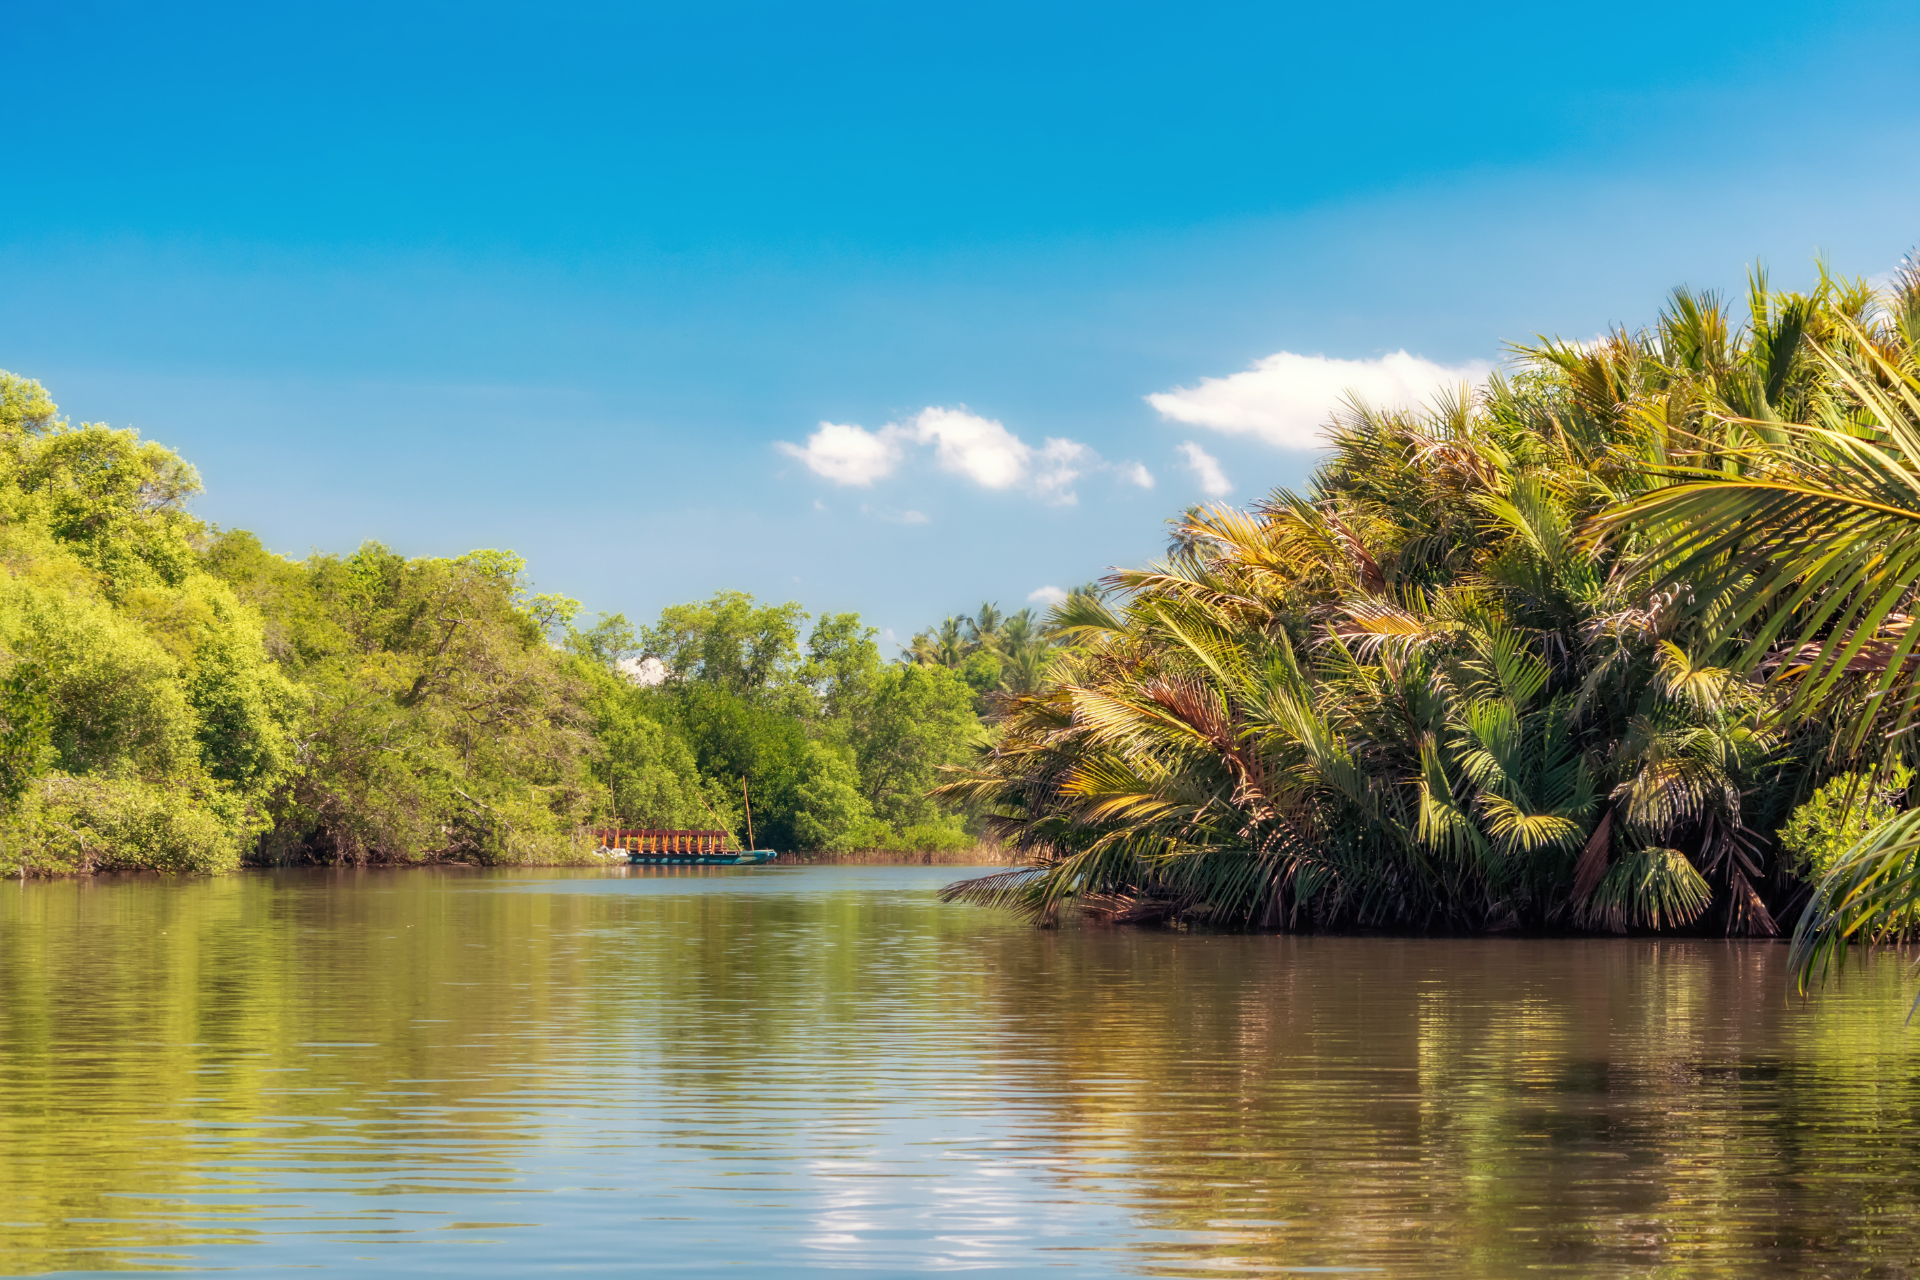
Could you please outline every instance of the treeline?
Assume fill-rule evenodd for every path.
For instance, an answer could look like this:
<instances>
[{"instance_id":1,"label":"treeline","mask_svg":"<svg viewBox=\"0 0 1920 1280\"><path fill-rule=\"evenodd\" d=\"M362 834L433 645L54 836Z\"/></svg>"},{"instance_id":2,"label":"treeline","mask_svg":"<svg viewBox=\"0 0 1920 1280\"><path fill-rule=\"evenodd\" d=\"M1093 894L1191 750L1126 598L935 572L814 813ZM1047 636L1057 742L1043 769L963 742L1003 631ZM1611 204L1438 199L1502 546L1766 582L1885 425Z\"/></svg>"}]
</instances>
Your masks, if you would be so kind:
<instances>
[{"instance_id":1,"label":"treeline","mask_svg":"<svg viewBox=\"0 0 1920 1280\"><path fill-rule=\"evenodd\" d=\"M39 384L0 372L0 752L0 871L9 874L143 868L208 871L259 862L566 862L591 857L591 825L726 827L746 836L748 800L758 844L788 851L971 844L960 807L928 798L941 766L963 759L982 739L972 688L955 671L883 661L873 631L849 613L809 619L797 604L763 606L736 592L670 610L640 632L616 615L581 627L574 601L531 593L520 558L492 550L450 559L405 557L378 544L294 561L267 551L252 534L208 527L185 510L199 479L181 458L130 431L64 421Z\"/></svg>"},{"instance_id":2,"label":"treeline","mask_svg":"<svg viewBox=\"0 0 1920 1280\"><path fill-rule=\"evenodd\" d=\"M820 615L800 643L807 615L794 603L761 607L743 593L723 592L705 603L672 607L636 636L622 617L603 617L589 630L567 628L563 643L590 685L588 704L612 810L634 825L723 826L744 832L749 815L760 846L782 849L953 848L973 843L958 811L929 797L943 766L964 760L983 739L970 688L956 673L883 661L872 630L851 613Z\"/></svg>"},{"instance_id":3,"label":"treeline","mask_svg":"<svg viewBox=\"0 0 1920 1280\"><path fill-rule=\"evenodd\" d=\"M1069 640L1064 632L1029 607L1007 615L994 602L984 602L974 615L950 615L936 626L915 634L901 655L901 661L927 667L941 667L958 673L976 694L976 708L984 715L992 714L994 694L1030 694L1045 683L1056 651ZM1091 583L1068 594L1069 598L1094 595L1096 588Z\"/></svg>"},{"instance_id":4,"label":"treeline","mask_svg":"<svg viewBox=\"0 0 1920 1280\"><path fill-rule=\"evenodd\" d=\"M1852 929L1909 928L1920 915L1920 821L1904 818L1920 701L1920 599L1920 274L1909 267L1885 290L1826 276L1812 293L1777 292L1756 277L1742 318L1717 297L1678 291L1653 327L1582 344L1543 341L1517 350L1508 372L1410 413L1349 405L1332 418L1329 452L1303 493L1279 490L1248 509L1195 510L1179 523L1166 561L1113 576L1052 613L1062 636L1043 688L1002 698L994 746L946 795L975 804L1033 867L955 887L955 896L1012 905L1043 921L1071 908L1129 920L1177 918L1282 928L1377 927L1474 931L1586 928L1774 933L1797 917L1824 874L1816 910ZM1878 862L1846 853L1867 830L1880 830Z\"/></svg>"}]
</instances>

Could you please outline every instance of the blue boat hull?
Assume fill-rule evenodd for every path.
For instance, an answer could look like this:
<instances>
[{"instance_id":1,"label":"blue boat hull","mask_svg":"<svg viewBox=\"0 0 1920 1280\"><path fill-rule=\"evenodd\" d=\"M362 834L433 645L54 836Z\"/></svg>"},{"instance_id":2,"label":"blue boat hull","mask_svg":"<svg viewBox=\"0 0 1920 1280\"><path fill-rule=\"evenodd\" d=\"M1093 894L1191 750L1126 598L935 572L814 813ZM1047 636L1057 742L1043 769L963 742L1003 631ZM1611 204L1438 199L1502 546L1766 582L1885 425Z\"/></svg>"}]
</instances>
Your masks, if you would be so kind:
<instances>
[{"instance_id":1,"label":"blue boat hull","mask_svg":"<svg viewBox=\"0 0 1920 1280\"><path fill-rule=\"evenodd\" d=\"M668 865L719 866L759 865L770 862L778 856L773 850L752 850L738 853L630 853L628 860L630 865L664 866Z\"/></svg>"}]
</instances>

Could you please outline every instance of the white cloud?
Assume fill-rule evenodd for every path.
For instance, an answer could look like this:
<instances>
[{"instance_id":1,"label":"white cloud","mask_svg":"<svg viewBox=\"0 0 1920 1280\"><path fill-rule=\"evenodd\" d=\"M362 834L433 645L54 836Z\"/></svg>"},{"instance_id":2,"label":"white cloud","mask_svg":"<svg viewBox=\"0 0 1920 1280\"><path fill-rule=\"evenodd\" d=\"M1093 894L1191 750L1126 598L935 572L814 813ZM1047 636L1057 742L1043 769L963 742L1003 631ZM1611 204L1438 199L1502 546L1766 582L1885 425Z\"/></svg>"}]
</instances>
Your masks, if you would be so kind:
<instances>
[{"instance_id":1,"label":"white cloud","mask_svg":"<svg viewBox=\"0 0 1920 1280\"><path fill-rule=\"evenodd\" d=\"M1059 603L1067 598L1067 593L1059 587L1051 585L1047 585L1038 588L1028 594L1027 598L1028 602L1047 606L1051 606Z\"/></svg>"},{"instance_id":2,"label":"white cloud","mask_svg":"<svg viewBox=\"0 0 1920 1280\"><path fill-rule=\"evenodd\" d=\"M1194 474L1203 492L1211 497L1223 497L1231 491L1232 485L1221 468L1219 462L1196 443L1189 441L1182 443L1179 448L1187 466Z\"/></svg>"},{"instance_id":3,"label":"white cloud","mask_svg":"<svg viewBox=\"0 0 1920 1280\"><path fill-rule=\"evenodd\" d=\"M901 460L901 450L890 428L876 434L856 425L831 423L823 421L802 447L783 441L775 445L780 451L800 460L813 472L839 484L867 486L891 473Z\"/></svg>"},{"instance_id":4,"label":"white cloud","mask_svg":"<svg viewBox=\"0 0 1920 1280\"><path fill-rule=\"evenodd\" d=\"M804 445L778 441L778 450L805 463L813 473L841 485L867 486L894 473L906 456L905 445L931 446L937 466L993 491L1023 490L1054 504L1071 505L1079 501L1074 482L1094 472L1112 471L1124 482L1151 489L1153 475L1140 463L1108 464L1089 446L1070 439L1049 437L1036 449L999 422L956 407L929 406L902 423L890 423L874 432L857 425L822 422ZM909 523L926 523L926 515L911 511L891 517Z\"/></svg>"},{"instance_id":5,"label":"white cloud","mask_svg":"<svg viewBox=\"0 0 1920 1280\"><path fill-rule=\"evenodd\" d=\"M1493 368L1487 361L1473 361L1457 366L1444 366L1400 351L1376 359L1348 360L1281 352L1258 361L1249 370L1225 377L1203 377L1198 385L1147 396L1148 402L1168 419L1227 432L1251 434L1281 448L1306 449L1322 445L1321 430L1337 403L1347 395L1379 407L1413 407L1441 389L1484 380Z\"/></svg>"},{"instance_id":6,"label":"white cloud","mask_svg":"<svg viewBox=\"0 0 1920 1280\"><path fill-rule=\"evenodd\" d=\"M1064 438L1048 438L1038 454L1038 465L1034 470L1032 485L1035 491L1047 500L1061 504L1077 503L1077 495L1071 487L1086 466L1099 464L1098 455L1085 445Z\"/></svg>"},{"instance_id":7,"label":"white cloud","mask_svg":"<svg viewBox=\"0 0 1920 1280\"><path fill-rule=\"evenodd\" d=\"M1034 451L998 421L974 415L962 409L930 407L915 416L908 431L916 442L936 445L936 460L943 470L964 475L984 487L998 490L1012 487L1026 480ZM898 431L896 426L885 430Z\"/></svg>"}]
</instances>

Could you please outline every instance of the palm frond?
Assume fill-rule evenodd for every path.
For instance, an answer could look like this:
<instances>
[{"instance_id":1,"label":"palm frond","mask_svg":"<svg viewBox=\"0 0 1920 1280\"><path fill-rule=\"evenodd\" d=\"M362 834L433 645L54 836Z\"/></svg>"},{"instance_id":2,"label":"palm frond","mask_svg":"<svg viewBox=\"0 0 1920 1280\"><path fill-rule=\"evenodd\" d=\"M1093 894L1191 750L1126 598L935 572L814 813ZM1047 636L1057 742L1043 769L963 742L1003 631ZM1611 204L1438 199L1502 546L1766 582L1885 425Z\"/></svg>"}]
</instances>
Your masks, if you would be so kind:
<instances>
[{"instance_id":1,"label":"palm frond","mask_svg":"<svg viewBox=\"0 0 1920 1280\"><path fill-rule=\"evenodd\" d=\"M1684 854L1676 849L1655 847L1629 853L1616 862L1595 889L1582 910L1586 919L1616 932L1626 932L1630 927L1657 929L1690 923L1704 911L1711 898L1710 887Z\"/></svg>"}]
</instances>

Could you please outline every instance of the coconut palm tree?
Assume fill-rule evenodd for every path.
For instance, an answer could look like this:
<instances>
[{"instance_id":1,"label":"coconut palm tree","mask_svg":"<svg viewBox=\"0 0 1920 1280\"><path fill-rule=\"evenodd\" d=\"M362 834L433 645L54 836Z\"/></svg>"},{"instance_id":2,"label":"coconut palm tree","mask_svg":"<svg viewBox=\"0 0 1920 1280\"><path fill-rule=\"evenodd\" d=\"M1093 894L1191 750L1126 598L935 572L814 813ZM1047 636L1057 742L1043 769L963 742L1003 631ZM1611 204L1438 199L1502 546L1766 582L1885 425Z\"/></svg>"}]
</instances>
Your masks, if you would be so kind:
<instances>
[{"instance_id":1,"label":"coconut palm tree","mask_svg":"<svg viewBox=\"0 0 1920 1280\"><path fill-rule=\"evenodd\" d=\"M914 636L902 660L916 665L931 666L959 667L977 646L967 637L973 620L965 617L949 615L936 629L919 633Z\"/></svg>"},{"instance_id":2,"label":"coconut palm tree","mask_svg":"<svg viewBox=\"0 0 1920 1280\"><path fill-rule=\"evenodd\" d=\"M1054 654L1054 645L1029 607L1006 616L998 631L998 651L1002 659L1001 691L1013 693L1030 693L1042 686Z\"/></svg>"},{"instance_id":3,"label":"coconut palm tree","mask_svg":"<svg viewBox=\"0 0 1920 1280\"><path fill-rule=\"evenodd\" d=\"M985 649L991 652L1000 652L1002 648L1001 627L1005 617L994 603L983 602L977 614L965 620L968 643L975 649Z\"/></svg>"}]
</instances>

